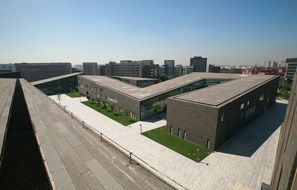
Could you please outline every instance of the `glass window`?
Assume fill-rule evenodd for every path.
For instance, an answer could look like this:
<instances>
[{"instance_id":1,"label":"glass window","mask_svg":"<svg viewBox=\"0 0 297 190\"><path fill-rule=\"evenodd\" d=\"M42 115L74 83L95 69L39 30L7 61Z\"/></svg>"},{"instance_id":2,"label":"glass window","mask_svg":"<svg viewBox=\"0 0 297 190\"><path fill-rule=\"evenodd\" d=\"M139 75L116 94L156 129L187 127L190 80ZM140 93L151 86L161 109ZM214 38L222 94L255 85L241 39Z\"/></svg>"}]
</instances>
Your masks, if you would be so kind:
<instances>
[{"instance_id":1,"label":"glass window","mask_svg":"<svg viewBox=\"0 0 297 190\"><path fill-rule=\"evenodd\" d=\"M187 136L187 132L185 130L183 133L183 139L186 139Z\"/></svg>"},{"instance_id":2,"label":"glass window","mask_svg":"<svg viewBox=\"0 0 297 190\"><path fill-rule=\"evenodd\" d=\"M225 121L224 120L224 113L222 113L221 116L221 122Z\"/></svg>"},{"instance_id":3,"label":"glass window","mask_svg":"<svg viewBox=\"0 0 297 190\"><path fill-rule=\"evenodd\" d=\"M241 110L244 109L244 103L242 103L240 107Z\"/></svg>"}]
</instances>

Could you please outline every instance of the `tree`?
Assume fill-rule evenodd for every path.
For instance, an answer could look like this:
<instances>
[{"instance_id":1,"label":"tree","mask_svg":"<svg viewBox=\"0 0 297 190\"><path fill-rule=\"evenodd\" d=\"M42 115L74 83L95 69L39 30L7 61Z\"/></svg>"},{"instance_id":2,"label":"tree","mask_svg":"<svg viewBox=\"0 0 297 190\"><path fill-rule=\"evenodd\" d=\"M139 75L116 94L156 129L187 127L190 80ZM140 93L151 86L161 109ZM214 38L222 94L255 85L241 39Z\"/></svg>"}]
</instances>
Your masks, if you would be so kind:
<instances>
[{"instance_id":1,"label":"tree","mask_svg":"<svg viewBox=\"0 0 297 190\"><path fill-rule=\"evenodd\" d=\"M153 104L154 111L157 113L161 113L165 111L166 111L166 106L165 102L162 102L162 103L158 101L157 102Z\"/></svg>"},{"instance_id":2,"label":"tree","mask_svg":"<svg viewBox=\"0 0 297 190\"><path fill-rule=\"evenodd\" d=\"M168 80L168 76L166 75L162 75L160 78L160 79L162 82Z\"/></svg>"}]
</instances>

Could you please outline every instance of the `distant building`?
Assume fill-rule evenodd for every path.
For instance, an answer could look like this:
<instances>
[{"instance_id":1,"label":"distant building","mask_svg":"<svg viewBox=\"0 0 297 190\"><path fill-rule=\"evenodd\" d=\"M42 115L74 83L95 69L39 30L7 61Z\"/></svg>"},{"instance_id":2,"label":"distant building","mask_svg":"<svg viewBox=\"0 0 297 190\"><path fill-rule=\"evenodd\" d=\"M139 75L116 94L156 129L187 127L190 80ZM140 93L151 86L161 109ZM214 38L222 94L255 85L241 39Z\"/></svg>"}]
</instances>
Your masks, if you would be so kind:
<instances>
[{"instance_id":1,"label":"distant building","mask_svg":"<svg viewBox=\"0 0 297 190\"><path fill-rule=\"evenodd\" d=\"M183 75L183 66L181 65L176 65L174 68L174 78L179 77Z\"/></svg>"},{"instance_id":2,"label":"distant building","mask_svg":"<svg viewBox=\"0 0 297 190\"><path fill-rule=\"evenodd\" d=\"M20 72L21 76L30 82L49 78L72 73L72 68L71 63L59 63L55 62L57 63L17 63L15 64L16 70L16 72Z\"/></svg>"},{"instance_id":3,"label":"distant building","mask_svg":"<svg viewBox=\"0 0 297 190\"><path fill-rule=\"evenodd\" d=\"M98 65L97 68L97 75L105 75L105 65Z\"/></svg>"},{"instance_id":4,"label":"distant building","mask_svg":"<svg viewBox=\"0 0 297 190\"><path fill-rule=\"evenodd\" d=\"M287 66L286 77L288 80L288 82L291 82L293 79L295 73L297 69L297 58L288 58L290 59L286 59Z\"/></svg>"},{"instance_id":5,"label":"distant building","mask_svg":"<svg viewBox=\"0 0 297 190\"><path fill-rule=\"evenodd\" d=\"M194 72L194 70L193 66L185 66L187 67L183 67L183 73L182 71L183 74L182 75L190 74L190 73Z\"/></svg>"},{"instance_id":6,"label":"distant building","mask_svg":"<svg viewBox=\"0 0 297 190\"><path fill-rule=\"evenodd\" d=\"M297 91L297 73L296 73L291 89L289 100L289 102L286 113L285 119L281 127L281 128L277 150L274 171L272 176L271 187L270 189L275 190L284 190L282 189L291 190L297 190L297 172L296 168L297 164L297 122L296 123L297 117L297 95L296 97Z\"/></svg>"},{"instance_id":7,"label":"distant building","mask_svg":"<svg viewBox=\"0 0 297 190\"><path fill-rule=\"evenodd\" d=\"M273 68L278 68L278 62L274 61L273 62Z\"/></svg>"},{"instance_id":8,"label":"distant building","mask_svg":"<svg viewBox=\"0 0 297 190\"><path fill-rule=\"evenodd\" d=\"M80 65L76 65L73 67L81 71L82 73L83 71L83 65L81 63Z\"/></svg>"},{"instance_id":9,"label":"distant building","mask_svg":"<svg viewBox=\"0 0 297 190\"><path fill-rule=\"evenodd\" d=\"M109 62L109 63L105 65L105 75L108 76L121 76L140 77L149 78L151 77L156 78L155 74L159 75L158 74L157 70L156 72L156 66L158 65L154 65L154 61L152 60L145 60L137 61L127 60L123 60L119 63L113 62Z\"/></svg>"},{"instance_id":10,"label":"distant building","mask_svg":"<svg viewBox=\"0 0 297 190\"><path fill-rule=\"evenodd\" d=\"M175 61L173 60L164 60L165 72L165 73L168 77L169 78L173 78L174 76L174 69Z\"/></svg>"},{"instance_id":11,"label":"distant building","mask_svg":"<svg viewBox=\"0 0 297 190\"><path fill-rule=\"evenodd\" d=\"M208 72L216 73L220 73L221 67L220 66L216 66L211 64L210 63Z\"/></svg>"},{"instance_id":12,"label":"distant building","mask_svg":"<svg viewBox=\"0 0 297 190\"><path fill-rule=\"evenodd\" d=\"M165 75L166 75L165 72L165 65L163 65L159 67L159 76L161 77Z\"/></svg>"},{"instance_id":13,"label":"distant building","mask_svg":"<svg viewBox=\"0 0 297 190\"><path fill-rule=\"evenodd\" d=\"M190 59L190 66L193 66L193 72L206 72L207 66L207 58L204 58L200 56L198 57L196 56Z\"/></svg>"},{"instance_id":14,"label":"distant building","mask_svg":"<svg viewBox=\"0 0 297 190\"><path fill-rule=\"evenodd\" d=\"M3 73L16 72L15 64L0 64L0 73Z\"/></svg>"},{"instance_id":15,"label":"distant building","mask_svg":"<svg viewBox=\"0 0 297 190\"><path fill-rule=\"evenodd\" d=\"M83 65L84 74L87 75L97 75L97 62L84 62Z\"/></svg>"}]
</instances>

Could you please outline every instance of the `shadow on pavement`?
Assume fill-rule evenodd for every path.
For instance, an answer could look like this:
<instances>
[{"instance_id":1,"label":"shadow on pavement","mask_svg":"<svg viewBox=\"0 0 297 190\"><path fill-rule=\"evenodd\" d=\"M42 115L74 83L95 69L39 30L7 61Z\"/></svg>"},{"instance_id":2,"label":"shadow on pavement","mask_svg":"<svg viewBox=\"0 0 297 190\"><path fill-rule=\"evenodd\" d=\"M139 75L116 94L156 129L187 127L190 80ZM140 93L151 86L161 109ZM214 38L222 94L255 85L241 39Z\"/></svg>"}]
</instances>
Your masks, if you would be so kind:
<instances>
[{"instance_id":1,"label":"shadow on pavement","mask_svg":"<svg viewBox=\"0 0 297 190\"><path fill-rule=\"evenodd\" d=\"M284 120L287 104L277 102L267 110L261 115L240 131L234 136L215 151L231 154L249 157L251 157L264 142L278 129Z\"/></svg>"}]
</instances>

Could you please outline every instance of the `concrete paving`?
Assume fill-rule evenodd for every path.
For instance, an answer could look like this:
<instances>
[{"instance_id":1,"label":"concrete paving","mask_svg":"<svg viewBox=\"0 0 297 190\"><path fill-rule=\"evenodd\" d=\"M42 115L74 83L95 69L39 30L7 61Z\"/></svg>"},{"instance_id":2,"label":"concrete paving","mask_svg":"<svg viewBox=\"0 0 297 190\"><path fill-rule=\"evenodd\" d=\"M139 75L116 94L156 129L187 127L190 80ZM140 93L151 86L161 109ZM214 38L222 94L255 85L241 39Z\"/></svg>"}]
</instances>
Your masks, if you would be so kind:
<instances>
[{"instance_id":1,"label":"concrete paving","mask_svg":"<svg viewBox=\"0 0 297 190\"><path fill-rule=\"evenodd\" d=\"M140 166L136 164L130 164L126 156L121 153L109 144L100 141L100 137L83 128L80 122L71 118L67 115L46 96L36 88L23 79L21 79L21 84L28 109L32 125L46 171L51 183L52 189L57 190L64 190L80 189L84 190L93 189L119 190L124 189L136 189L157 190L159 189L168 190L172 188Z\"/></svg>"},{"instance_id":2,"label":"concrete paving","mask_svg":"<svg viewBox=\"0 0 297 190\"><path fill-rule=\"evenodd\" d=\"M163 120L148 122L138 122L128 126L124 126L97 112L81 103L84 98L71 98L66 95L61 95L60 102L55 95L50 97L64 106L68 110L72 112L91 126L130 151L135 155L146 162L146 167L179 189L260 189L262 182L270 183L279 135L279 129L284 117L287 101L279 101L262 115L242 130L227 142L217 151L211 154L203 160L203 163L197 163L149 139L140 134L139 124L142 124L143 131L150 130L165 125L167 121Z\"/></svg>"}]
</instances>

